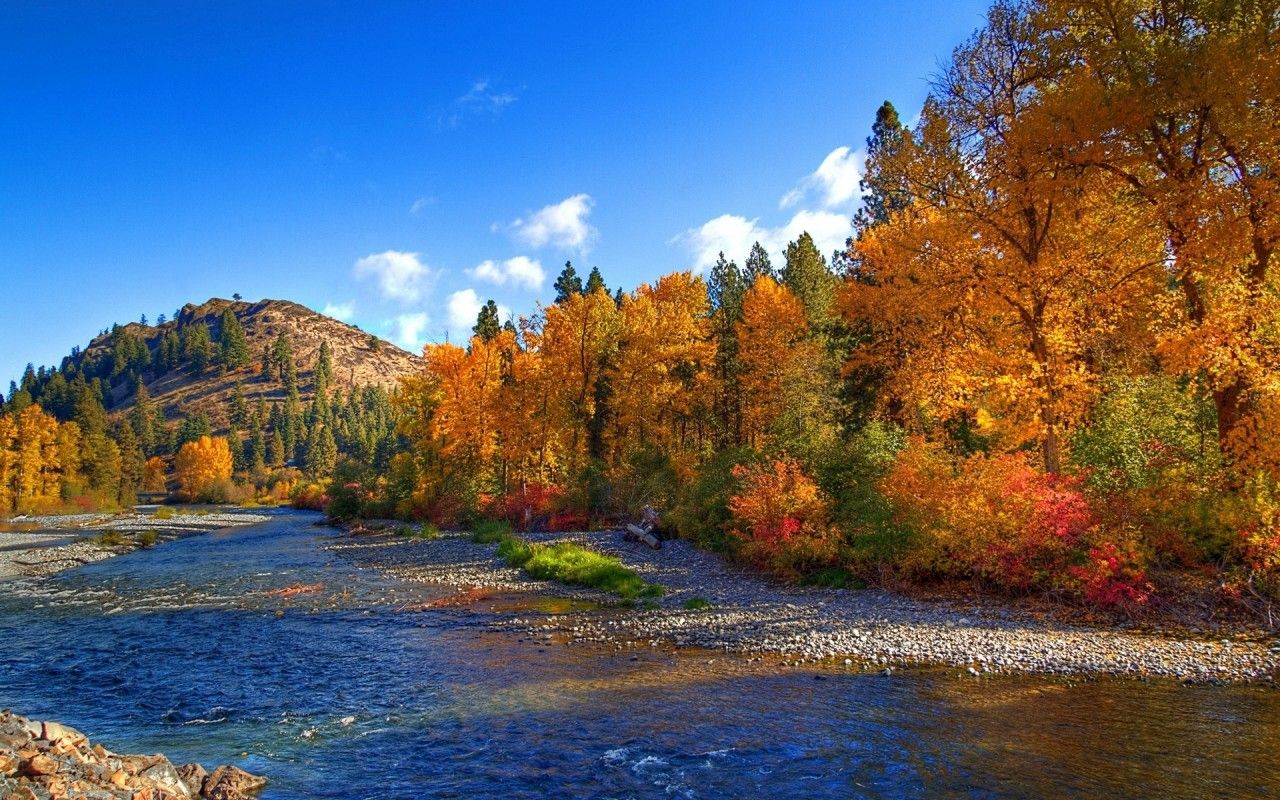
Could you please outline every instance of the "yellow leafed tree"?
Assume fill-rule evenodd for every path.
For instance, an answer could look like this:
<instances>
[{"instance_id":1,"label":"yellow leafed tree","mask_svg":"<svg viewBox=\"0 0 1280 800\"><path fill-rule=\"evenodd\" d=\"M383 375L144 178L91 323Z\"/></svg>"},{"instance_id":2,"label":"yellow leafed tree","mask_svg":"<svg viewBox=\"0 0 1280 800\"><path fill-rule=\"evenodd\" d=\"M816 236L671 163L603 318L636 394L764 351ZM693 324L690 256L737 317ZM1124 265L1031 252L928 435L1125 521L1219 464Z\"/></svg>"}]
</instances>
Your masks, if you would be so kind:
<instances>
[{"instance_id":1,"label":"yellow leafed tree","mask_svg":"<svg viewBox=\"0 0 1280 800\"><path fill-rule=\"evenodd\" d=\"M230 480L233 469L233 462L227 440L223 437L212 437L206 435L185 444L181 447L175 459L175 473L182 493L186 498L194 500L206 495L209 490L220 482Z\"/></svg>"}]
</instances>

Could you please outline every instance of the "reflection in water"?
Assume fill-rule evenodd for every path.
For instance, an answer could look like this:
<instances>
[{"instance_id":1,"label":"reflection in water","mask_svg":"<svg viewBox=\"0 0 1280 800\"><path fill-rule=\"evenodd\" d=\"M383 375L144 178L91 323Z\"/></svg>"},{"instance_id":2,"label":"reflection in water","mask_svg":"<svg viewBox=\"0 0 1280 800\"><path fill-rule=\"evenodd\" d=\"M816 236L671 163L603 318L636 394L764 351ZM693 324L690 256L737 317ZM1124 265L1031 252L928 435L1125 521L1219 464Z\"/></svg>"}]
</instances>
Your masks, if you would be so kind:
<instances>
[{"instance_id":1,"label":"reflection in water","mask_svg":"<svg viewBox=\"0 0 1280 800\"><path fill-rule=\"evenodd\" d=\"M633 652L562 645L485 629L491 621L571 609L507 595L415 613L397 613L449 597L448 590L399 583L356 568L316 548L315 516L289 513L261 526L188 539L85 567L49 583L13 582L0 589L0 705L69 722L122 751L166 751L174 760L234 761L274 779L264 797L740 797L1050 797L1267 797L1280 792L1280 692L1248 688L1198 688L1116 681L1069 684L1040 678L960 679L948 671L887 676L786 670L707 653ZM319 583L320 591L280 598L272 590Z\"/></svg>"}]
</instances>

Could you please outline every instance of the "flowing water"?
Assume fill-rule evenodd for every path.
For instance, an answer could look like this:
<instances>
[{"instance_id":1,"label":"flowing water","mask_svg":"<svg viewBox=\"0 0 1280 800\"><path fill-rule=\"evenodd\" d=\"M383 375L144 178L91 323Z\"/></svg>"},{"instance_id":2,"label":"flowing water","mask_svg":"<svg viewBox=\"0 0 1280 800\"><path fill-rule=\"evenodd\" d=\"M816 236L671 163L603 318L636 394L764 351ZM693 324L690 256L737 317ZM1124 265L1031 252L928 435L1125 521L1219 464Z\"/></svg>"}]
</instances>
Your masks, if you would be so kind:
<instances>
[{"instance_id":1,"label":"flowing water","mask_svg":"<svg viewBox=\"0 0 1280 800\"><path fill-rule=\"evenodd\" d=\"M788 670L711 653L575 648L486 628L491 621L534 613L513 603L417 611L407 608L445 594L356 569L318 546L333 532L315 526L317 516L284 511L265 524L195 537L83 567L46 582L0 582L0 703L28 716L63 720L120 752L165 752L174 762L235 763L271 779L263 798L592 797L802 797L1267 797L1280 795L1280 692L1262 688L1195 687L1127 681L1069 682L1036 678L961 678L953 671L877 674ZM298 584L324 584L320 591L284 597L267 592Z\"/></svg>"}]
</instances>

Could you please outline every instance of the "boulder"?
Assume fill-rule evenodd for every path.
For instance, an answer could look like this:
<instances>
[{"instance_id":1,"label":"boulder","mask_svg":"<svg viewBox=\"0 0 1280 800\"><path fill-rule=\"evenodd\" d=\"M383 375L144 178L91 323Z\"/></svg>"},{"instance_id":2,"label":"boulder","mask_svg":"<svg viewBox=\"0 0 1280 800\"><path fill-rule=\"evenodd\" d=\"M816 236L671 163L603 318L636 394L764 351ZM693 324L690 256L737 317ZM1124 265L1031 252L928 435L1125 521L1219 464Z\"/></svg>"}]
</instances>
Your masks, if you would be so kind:
<instances>
[{"instance_id":1,"label":"boulder","mask_svg":"<svg viewBox=\"0 0 1280 800\"><path fill-rule=\"evenodd\" d=\"M176 768L177 774L192 793L194 795L198 795L202 790L208 774L204 767L197 763L187 763Z\"/></svg>"},{"instance_id":2,"label":"boulder","mask_svg":"<svg viewBox=\"0 0 1280 800\"><path fill-rule=\"evenodd\" d=\"M235 766L227 765L216 768L205 780L202 795L207 800L240 800L258 791L266 785L266 779L251 774Z\"/></svg>"},{"instance_id":3,"label":"boulder","mask_svg":"<svg viewBox=\"0 0 1280 800\"><path fill-rule=\"evenodd\" d=\"M140 776L153 782L157 788L169 793L185 798L193 798L195 794L181 777L172 764L166 760L161 763L144 770Z\"/></svg>"}]
</instances>

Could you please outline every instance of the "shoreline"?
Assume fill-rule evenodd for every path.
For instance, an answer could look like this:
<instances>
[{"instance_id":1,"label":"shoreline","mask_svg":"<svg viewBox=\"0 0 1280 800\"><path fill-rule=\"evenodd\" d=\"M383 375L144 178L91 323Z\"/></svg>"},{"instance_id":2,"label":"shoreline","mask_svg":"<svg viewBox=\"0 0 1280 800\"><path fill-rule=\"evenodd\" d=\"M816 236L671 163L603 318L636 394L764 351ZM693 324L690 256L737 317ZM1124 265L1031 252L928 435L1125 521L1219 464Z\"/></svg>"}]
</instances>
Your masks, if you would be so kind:
<instances>
[{"instance_id":1,"label":"shoreline","mask_svg":"<svg viewBox=\"0 0 1280 800\"><path fill-rule=\"evenodd\" d=\"M911 598L879 589L848 590L784 585L678 540L667 540L659 551L626 540L616 531L523 534L531 542L571 541L617 557L645 580L663 585L666 594L648 606L608 612L617 599L594 590L531 579L496 557L496 546L472 543L467 533L446 533L434 540L413 539L380 529L345 531L323 547L359 565L406 581L439 585L458 590L461 602L443 606L466 605L479 589L526 592L606 604L605 610L574 610L552 615L529 613L491 624L495 628L570 644L592 644L624 649L665 645L780 658L785 666L808 664L891 671L898 668L954 667L973 677L1006 673L1083 677L1106 676L1179 680L1190 683L1247 683L1274 685L1280 674L1280 637L1235 633L1207 638L1047 621L983 597L964 604ZM687 610L682 604L696 597L711 607Z\"/></svg>"},{"instance_id":2,"label":"shoreline","mask_svg":"<svg viewBox=\"0 0 1280 800\"><path fill-rule=\"evenodd\" d=\"M250 509L218 507L210 510L186 508L163 517L137 510L117 513L92 513L65 515L19 516L0 521L0 580L19 578L47 578L69 569L114 557L168 541L218 530L266 522L270 517ZM110 544L95 541L89 534L102 534L109 531L119 533L120 543ZM154 534L156 540L150 545L137 541L137 534Z\"/></svg>"}]
</instances>

